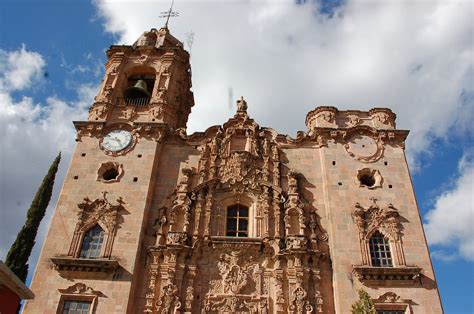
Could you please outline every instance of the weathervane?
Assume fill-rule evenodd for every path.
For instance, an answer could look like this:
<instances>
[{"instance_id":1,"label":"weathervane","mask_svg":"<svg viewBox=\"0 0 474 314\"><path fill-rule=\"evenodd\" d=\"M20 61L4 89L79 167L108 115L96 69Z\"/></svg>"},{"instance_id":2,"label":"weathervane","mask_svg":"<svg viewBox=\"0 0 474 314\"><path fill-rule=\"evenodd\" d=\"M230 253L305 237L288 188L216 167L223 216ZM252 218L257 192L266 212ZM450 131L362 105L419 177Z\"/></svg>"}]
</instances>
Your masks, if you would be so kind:
<instances>
[{"instance_id":1,"label":"weathervane","mask_svg":"<svg viewBox=\"0 0 474 314\"><path fill-rule=\"evenodd\" d=\"M174 0L172 0L172 2L169 11L161 12L159 17L162 18L166 18L166 22L164 27L167 28L168 28L168 24L170 16L171 17L177 17L179 16L179 12L173 11L172 10L174 2Z\"/></svg>"}]
</instances>

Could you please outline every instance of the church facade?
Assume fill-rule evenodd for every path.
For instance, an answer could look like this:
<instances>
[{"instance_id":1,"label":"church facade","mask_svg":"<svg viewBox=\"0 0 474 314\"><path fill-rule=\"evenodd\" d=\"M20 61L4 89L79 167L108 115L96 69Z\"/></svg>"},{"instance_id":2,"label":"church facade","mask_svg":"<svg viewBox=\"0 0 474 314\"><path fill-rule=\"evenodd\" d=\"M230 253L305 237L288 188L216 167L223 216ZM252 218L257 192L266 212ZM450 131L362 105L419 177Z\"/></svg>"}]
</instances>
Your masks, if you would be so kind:
<instances>
[{"instance_id":1,"label":"church facade","mask_svg":"<svg viewBox=\"0 0 474 314\"><path fill-rule=\"evenodd\" d=\"M235 115L222 125L210 127L202 133L186 134L186 125L193 103L189 54L167 28L146 32L131 46L110 46L104 80L86 121L76 121L77 143L31 286L36 298L26 303L25 313L350 313L352 304L358 300L358 289L365 289L373 299L378 313L442 313L442 308L404 152L404 143L409 131L395 129L395 113L388 109L376 108L367 111L341 111L334 107L318 107L306 115L306 131L299 131L294 139L273 129L261 126L249 116L245 99L238 100Z\"/></svg>"}]
</instances>

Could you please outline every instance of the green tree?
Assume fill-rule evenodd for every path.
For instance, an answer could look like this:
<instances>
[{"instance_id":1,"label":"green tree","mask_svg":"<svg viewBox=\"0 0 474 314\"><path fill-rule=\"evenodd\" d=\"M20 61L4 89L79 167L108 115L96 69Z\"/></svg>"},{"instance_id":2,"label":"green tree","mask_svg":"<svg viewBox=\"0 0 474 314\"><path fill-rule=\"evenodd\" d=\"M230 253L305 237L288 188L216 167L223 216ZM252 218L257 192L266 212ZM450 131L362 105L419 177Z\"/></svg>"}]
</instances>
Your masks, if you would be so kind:
<instances>
[{"instance_id":1,"label":"green tree","mask_svg":"<svg viewBox=\"0 0 474 314\"><path fill-rule=\"evenodd\" d=\"M374 303L370 296L365 290L361 289L358 291L359 295L359 300L352 305L352 311L351 309L352 314L377 314Z\"/></svg>"},{"instance_id":2,"label":"green tree","mask_svg":"<svg viewBox=\"0 0 474 314\"><path fill-rule=\"evenodd\" d=\"M50 168L38 190L33 200L27 213L27 220L18 234L7 255L5 263L19 279L25 282L28 274L28 260L34 245L39 225L44 216L52 195L53 187L61 156L60 152L51 165Z\"/></svg>"}]
</instances>

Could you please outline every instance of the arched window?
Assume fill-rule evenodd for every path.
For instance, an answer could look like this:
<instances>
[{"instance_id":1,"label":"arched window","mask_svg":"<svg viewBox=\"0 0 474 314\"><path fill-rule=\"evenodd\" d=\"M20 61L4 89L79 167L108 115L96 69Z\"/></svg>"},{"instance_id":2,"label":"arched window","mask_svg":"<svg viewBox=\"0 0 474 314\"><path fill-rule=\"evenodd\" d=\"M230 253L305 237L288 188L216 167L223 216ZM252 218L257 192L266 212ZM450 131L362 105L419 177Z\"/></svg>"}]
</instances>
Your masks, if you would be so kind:
<instances>
[{"instance_id":1,"label":"arched window","mask_svg":"<svg viewBox=\"0 0 474 314\"><path fill-rule=\"evenodd\" d=\"M226 236L237 237L248 237L249 208L243 205L237 204L238 205L233 205L227 208Z\"/></svg>"},{"instance_id":2,"label":"arched window","mask_svg":"<svg viewBox=\"0 0 474 314\"><path fill-rule=\"evenodd\" d=\"M371 237L369 241L369 246L372 266L377 267L392 267L393 265L392 261L392 257L390 249L390 245L388 239L377 230Z\"/></svg>"},{"instance_id":3,"label":"arched window","mask_svg":"<svg viewBox=\"0 0 474 314\"><path fill-rule=\"evenodd\" d=\"M84 236L82 244L80 253L80 257L83 258L95 259L100 257L101 250L104 239L104 232L102 228L97 224L87 231Z\"/></svg>"}]
</instances>

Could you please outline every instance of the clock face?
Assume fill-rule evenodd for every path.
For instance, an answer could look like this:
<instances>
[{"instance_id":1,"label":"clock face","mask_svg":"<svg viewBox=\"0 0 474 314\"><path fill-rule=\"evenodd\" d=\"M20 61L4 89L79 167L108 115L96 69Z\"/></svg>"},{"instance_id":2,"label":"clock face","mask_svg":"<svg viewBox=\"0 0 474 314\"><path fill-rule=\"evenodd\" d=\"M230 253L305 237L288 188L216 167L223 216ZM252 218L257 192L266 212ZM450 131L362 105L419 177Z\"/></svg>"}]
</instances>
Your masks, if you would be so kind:
<instances>
[{"instance_id":1,"label":"clock face","mask_svg":"<svg viewBox=\"0 0 474 314\"><path fill-rule=\"evenodd\" d=\"M102 145L102 147L107 150L113 152L117 152L124 149L129 146L132 140L132 134L129 132L125 130L114 130L110 132L103 138Z\"/></svg>"}]
</instances>

